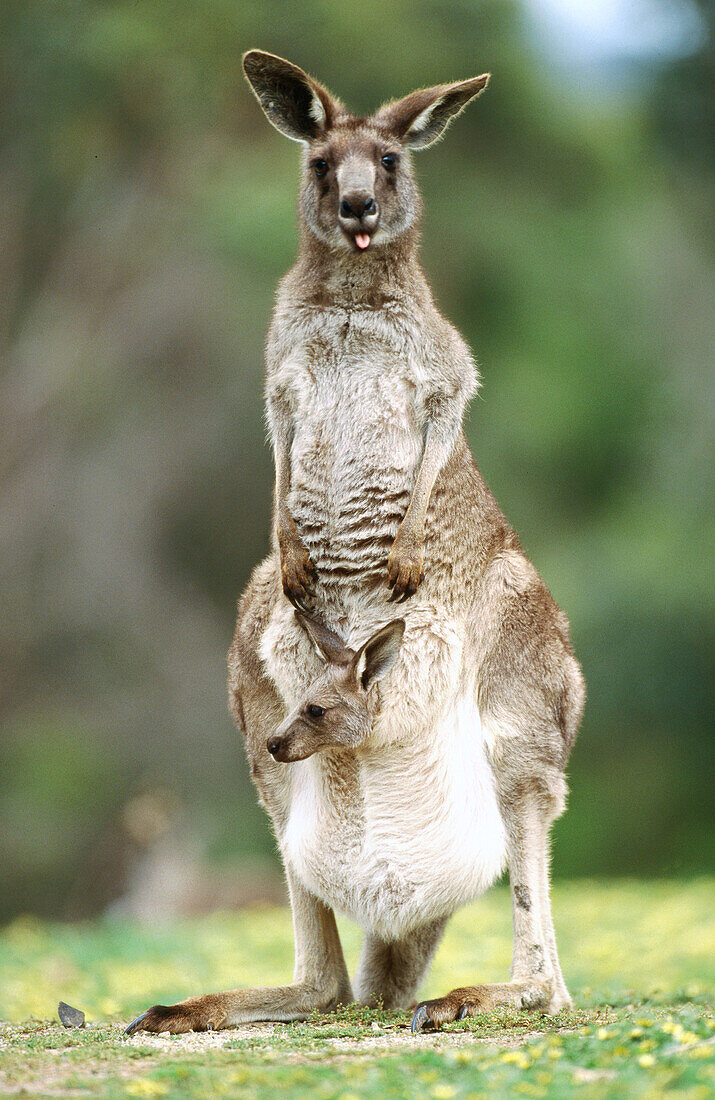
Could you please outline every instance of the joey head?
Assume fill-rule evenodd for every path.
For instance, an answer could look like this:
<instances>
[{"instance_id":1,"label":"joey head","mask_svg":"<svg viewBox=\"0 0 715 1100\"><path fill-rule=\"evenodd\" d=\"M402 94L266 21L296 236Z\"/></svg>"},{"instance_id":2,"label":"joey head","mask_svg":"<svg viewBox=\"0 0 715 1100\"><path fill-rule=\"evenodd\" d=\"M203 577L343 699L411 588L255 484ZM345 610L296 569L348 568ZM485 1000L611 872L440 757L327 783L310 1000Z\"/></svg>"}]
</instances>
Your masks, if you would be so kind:
<instances>
[{"instance_id":1,"label":"joey head","mask_svg":"<svg viewBox=\"0 0 715 1100\"><path fill-rule=\"evenodd\" d=\"M268 738L266 749L276 761L287 763L305 759L324 747L342 747L354 750L369 737L375 716L379 712L380 700L377 684L391 670L398 658L405 627L404 619L393 620L375 633L357 650L349 649L337 634L298 610L295 616L310 638L324 663L323 673L312 682L306 695Z\"/></svg>"}]
</instances>

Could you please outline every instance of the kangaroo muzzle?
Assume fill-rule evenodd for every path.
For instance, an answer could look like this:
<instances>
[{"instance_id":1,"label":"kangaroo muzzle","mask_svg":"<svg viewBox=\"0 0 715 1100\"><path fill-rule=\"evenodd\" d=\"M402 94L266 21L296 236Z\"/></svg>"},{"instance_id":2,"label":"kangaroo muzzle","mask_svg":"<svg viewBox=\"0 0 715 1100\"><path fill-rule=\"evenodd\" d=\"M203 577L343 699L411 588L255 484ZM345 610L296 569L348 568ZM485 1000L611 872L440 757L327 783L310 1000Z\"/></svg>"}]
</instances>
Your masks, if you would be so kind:
<instances>
[{"instance_id":1,"label":"kangaroo muzzle","mask_svg":"<svg viewBox=\"0 0 715 1100\"><path fill-rule=\"evenodd\" d=\"M295 762L308 758L321 747L321 743L307 731L307 733L294 727L290 727L284 732L278 731L269 737L266 744L267 750L276 762L287 763Z\"/></svg>"}]
</instances>

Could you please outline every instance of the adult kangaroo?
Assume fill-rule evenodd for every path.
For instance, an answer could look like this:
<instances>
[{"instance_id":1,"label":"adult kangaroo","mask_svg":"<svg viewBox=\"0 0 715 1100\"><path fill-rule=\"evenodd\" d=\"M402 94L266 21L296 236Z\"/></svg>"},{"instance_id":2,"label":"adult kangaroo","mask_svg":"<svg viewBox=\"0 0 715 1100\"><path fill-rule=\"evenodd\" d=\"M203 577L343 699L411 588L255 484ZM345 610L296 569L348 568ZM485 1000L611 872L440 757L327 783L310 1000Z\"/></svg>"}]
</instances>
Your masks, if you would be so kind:
<instances>
[{"instance_id":1,"label":"adult kangaroo","mask_svg":"<svg viewBox=\"0 0 715 1100\"><path fill-rule=\"evenodd\" d=\"M149 1009L127 1029L158 1032L221 1028L256 1020L296 1020L354 1000L398 1010L412 1004L450 914L493 884L508 864L513 904L514 949L510 981L464 987L416 1007L413 1031L500 1006L534 1007L553 1013L570 1003L558 961L549 897L549 829L566 804L564 770L581 716L585 691L566 622L481 478L462 432L463 409L476 390L476 369L466 343L437 310L417 257L420 204L410 152L434 143L461 109L487 86L488 75L414 92L364 119L351 116L328 91L292 63L252 50L243 59L248 81L273 126L303 145L299 257L280 285L267 344L266 402L276 470L273 552L255 571L242 598L229 663L229 706L242 733L259 795L272 820L286 872L294 918L296 957L294 982L282 988L234 990ZM335 908L355 919L366 932L361 960L351 987L336 927Z\"/></svg>"}]
</instances>

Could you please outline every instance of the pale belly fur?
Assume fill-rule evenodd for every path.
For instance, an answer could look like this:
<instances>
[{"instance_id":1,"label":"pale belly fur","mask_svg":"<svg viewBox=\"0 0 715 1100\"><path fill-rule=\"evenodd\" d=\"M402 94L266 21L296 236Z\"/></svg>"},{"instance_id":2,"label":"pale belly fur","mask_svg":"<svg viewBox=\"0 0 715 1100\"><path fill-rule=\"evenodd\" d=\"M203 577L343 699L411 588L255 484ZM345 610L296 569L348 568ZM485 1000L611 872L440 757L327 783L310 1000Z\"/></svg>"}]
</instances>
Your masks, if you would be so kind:
<instances>
[{"instance_id":1,"label":"pale belly fur","mask_svg":"<svg viewBox=\"0 0 715 1100\"><path fill-rule=\"evenodd\" d=\"M342 766L320 754L291 766L291 798L288 818L280 843L284 858L310 891L372 933L390 942L401 938L411 930L450 913L488 888L505 869L506 833L496 799L494 779L485 754L485 735L474 700L463 696L456 700L437 728L407 744L391 744L344 759Z\"/></svg>"}]
</instances>

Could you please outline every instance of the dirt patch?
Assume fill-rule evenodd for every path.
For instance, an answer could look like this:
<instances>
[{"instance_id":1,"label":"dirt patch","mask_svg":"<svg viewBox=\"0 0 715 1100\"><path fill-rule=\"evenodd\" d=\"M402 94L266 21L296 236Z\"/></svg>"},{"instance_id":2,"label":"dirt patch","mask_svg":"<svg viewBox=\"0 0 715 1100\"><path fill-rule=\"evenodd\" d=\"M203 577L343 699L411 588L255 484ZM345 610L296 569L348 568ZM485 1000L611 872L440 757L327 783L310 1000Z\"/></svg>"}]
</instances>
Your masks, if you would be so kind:
<instances>
[{"instance_id":1,"label":"dirt patch","mask_svg":"<svg viewBox=\"0 0 715 1100\"><path fill-rule=\"evenodd\" d=\"M508 1049L543 1038L543 1031L521 1032L517 1035L480 1037L468 1030L453 1032L427 1032L416 1036L406 1027L373 1027L371 1033L354 1036L322 1036L318 1030L311 1034L309 1043L319 1043L319 1051L309 1049L302 1038L296 1040L296 1048L294 1052L285 1047L285 1033L281 1032L281 1057L288 1061L299 1061L326 1056L326 1047L337 1055L369 1052L373 1053L428 1049L440 1052L462 1047L488 1046ZM214 1049L223 1049L243 1040L269 1039L276 1034L276 1024L265 1023L239 1026L219 1032L190 1033L179 1035L162 1034L158 1035L139 1034L127 1039L127 1043L133 1046L175 1056L187 1053L200 1053Z\"/></svg>"}]
</instances>

